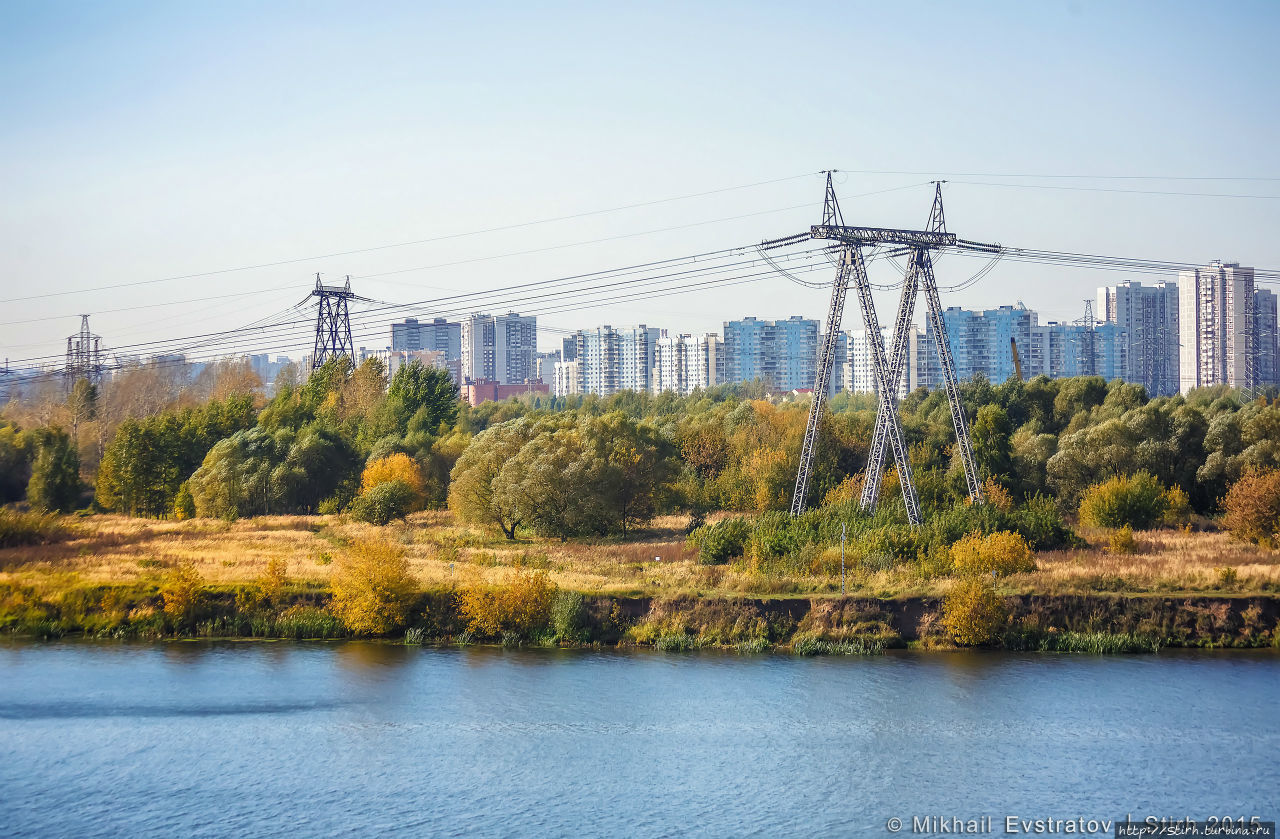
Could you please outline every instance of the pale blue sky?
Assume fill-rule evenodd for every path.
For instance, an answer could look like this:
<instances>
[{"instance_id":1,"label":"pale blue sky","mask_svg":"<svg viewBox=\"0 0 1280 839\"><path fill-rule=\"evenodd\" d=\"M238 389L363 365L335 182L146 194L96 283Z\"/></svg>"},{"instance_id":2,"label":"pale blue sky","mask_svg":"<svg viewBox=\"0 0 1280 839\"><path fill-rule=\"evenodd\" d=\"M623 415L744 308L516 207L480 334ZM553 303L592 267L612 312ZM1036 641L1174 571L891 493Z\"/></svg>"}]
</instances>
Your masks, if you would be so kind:
<instances>
[{"instance_id":1,"label":"pale blue sky","mask_svg":"<svg viewBox=\"0 0 1280 839\"><path fill-rule=\"evenodd\" d=\"M364 275L758 213L746 218L538 254L356 281L356 291L387 301L421 299L443 290L489 288L734 246L802 230L815 221L813 208L774 211L821 200L818 176L656 206L490 235L118 290L99 287L426 238L838 168L846 170L1279 178L1280 3L591 3L442 5L422 3L0 3L0 299L0 356L18 358L60 352L84 311L110 347L235 326L280 310L305 295L312 273ZM993 178L951 176L946 193L950 228L962 236L1014 245L1175 260L1229 259L1280 268L1280 200L980 187ZM642 322L682 331L718 330L726 317L821 316L826 294L778 281L544 317L561 328ZM1079 317L1080 299L1125 276L1003 263L986 280L943 302L984 308L1021 299L1048 319ZM846 218L868 224L917 227L928 213L929 175L848 174L841 194L923 185L845 203ZM1280 196L1280 181L1014 181L1010 183ZM940 281L959 282L980 264L954 259L940 263ZM106 310L260 290L261 294L122 312ZM16 302L10 298L66 290L78 293Z\"/></svg>"}]
</instances>

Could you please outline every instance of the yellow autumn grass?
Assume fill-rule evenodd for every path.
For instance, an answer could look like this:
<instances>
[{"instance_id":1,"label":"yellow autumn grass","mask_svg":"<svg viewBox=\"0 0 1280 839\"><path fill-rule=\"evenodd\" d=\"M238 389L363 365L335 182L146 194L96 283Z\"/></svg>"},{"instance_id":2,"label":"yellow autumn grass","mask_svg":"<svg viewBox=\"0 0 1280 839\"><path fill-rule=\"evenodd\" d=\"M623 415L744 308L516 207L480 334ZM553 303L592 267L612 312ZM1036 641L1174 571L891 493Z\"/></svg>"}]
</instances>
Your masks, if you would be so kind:
<instances>
[{"instance_id":1,"label":"yellow autumn grass","mask_svg":"<svg viewBox=\"0 0 1280 839\"><path fill-rule=\"evenodd\" d=\"M73 520L79 536L61 544L0 550L0 583L45 584L144 583L161 581L175 568L188 562L209 586L252 584L282 566L290 585L327 588L337 561L354 541L386 541L402 546L412 574L425 589L505 582L524 570L544 570L558 587L588 593L627 595L725 594L771 596L835 595L839 593L838 552L820 564L835 573L781 578L754 575L744 565L702 566L683 544L684 517L663 517L631 542L563 543L552 540L507 541L497 534L459 525L447 511L426 511L382 528L337 517L268 516L232 522L216 520L159 521L104 515ZM1034 570L1001 579L1001 592L1053 593L1084 592L1280 591L1280 553L1233 541L1223 533L1186 533L1170 530L1139 533L1141 553L1123 556L1108 552L1106 531L1087 532L1089 549L1039 553ZM863 596L937 596L951 590L953 579L932 572L928 561L879 570L848 566L849 592Z\"/></svg>"}]
</instances>

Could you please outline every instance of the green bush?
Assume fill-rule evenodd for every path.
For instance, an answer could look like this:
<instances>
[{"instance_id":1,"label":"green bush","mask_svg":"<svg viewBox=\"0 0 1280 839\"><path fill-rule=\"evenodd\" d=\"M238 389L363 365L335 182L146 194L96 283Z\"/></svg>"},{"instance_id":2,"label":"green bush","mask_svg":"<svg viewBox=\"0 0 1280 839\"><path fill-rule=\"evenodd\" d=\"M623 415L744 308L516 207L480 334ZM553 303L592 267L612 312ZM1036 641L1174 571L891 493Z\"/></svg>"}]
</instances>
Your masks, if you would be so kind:
<instances>
[{"instance_id":1,"label":"green bush","mask_svg":"<svg viewBox=\"0 0 1280 839\"><path fill-rule=\"evenodd\" d=\"M1130 477L1116 477L1089 488L1082 499L1079 510L1081 523L1093 527L1116 528L1128 526L1134 529L1147 529L1157 525L1162 521L1170 505L1169 495L1158 479L1149 473L1140 472Z\"/></svg>"},{"instance_id":2,"label":"green bush","mask_svg":"<svg viewBox=\"0 0 1280 839\"><path fill-rule=\"evenodd\" d=\"M724 564L734 558L742 556L747 542L751 535L751 524L743 517L732 517L711 525L705 525L694 530L687 539L688 545L698 548L699 552L698 560L700 564Z\"/></svg>"},{"instance_id":3,"label":"green bush","mask_svg":"<svg viewBox=\"0 0 1280 839\"><path fill-rule=\"evenodd\" d=\"M413 487L402 481L397 480L378 484L356 498L349 508L350 515L356 520L378 525L387 525L392 519L403 518L412 510L417 499L417 494Z\"/></svg>"},{"instance_id":4,"label":"green bush","mask_svg":"<svg viewBox=\"0 0 1280 839\"><path fill-rule=\"evenodd\" d=\"M565 590L559 590L552 605L552 624L556 637L561 640L572 641L582 640L582 625L583 599L581 593Z\"/></svg>"}]
</instances>

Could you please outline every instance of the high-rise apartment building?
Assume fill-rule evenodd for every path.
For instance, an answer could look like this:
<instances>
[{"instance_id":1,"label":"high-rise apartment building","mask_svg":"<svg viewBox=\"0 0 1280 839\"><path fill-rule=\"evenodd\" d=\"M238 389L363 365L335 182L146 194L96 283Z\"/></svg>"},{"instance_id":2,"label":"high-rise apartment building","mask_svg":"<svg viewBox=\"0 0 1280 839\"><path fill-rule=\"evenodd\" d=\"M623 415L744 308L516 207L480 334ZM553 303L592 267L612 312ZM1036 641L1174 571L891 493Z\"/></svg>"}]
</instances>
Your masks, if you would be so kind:
<instances>
[{"instance_id":1,"label":"high-rise apartment building","mask_svg":"<svg viewBox=\"0 0 1280 839\"><path fill-rule=\"evenodd\" d=\"M1129 381L1129 341L1127 331L1114 323L1103 323L1092 330L1081 324L1051 322L1047 324L1033 326L1026 346L1019 342L1019 351L1025 378L1030 378L1041 375L1054 378L1095 375L1107 380L1118 379Z\"/></svg>"},{"instance_id":2,"label":"high-rise apartment building","mask_svg":"<svg viewBox=\"0 0 1280 839\"><path fill-rule=\"evenodd\" d=\"M1209 265L1179 273L1180 391L1184 393L1198 387L1221 384L1248 388L1254 328L1252 310L1254 291L1254 270L1235 263L1214 262Z\"/></svg>"},{"instance_id":3,"label":"high-rise apartment building","mask_svg":"<svg viewBox=\"0 0 1280 839\"><path fill-rule=\"evenodd\" d=\"M1099 288L1097 294L1097 312L1102 319L1125 330L1128 341L1128 380L1143 385L1151 397L1171 395L1179 391L1179 314L1178 285L1172 282L1161 282L1145 287L1141 283L1127 282L1118 285Z\"/></svg>"},{"instance_id":4,"label":"high-rise apartment building","mask_svg":"<svg viewBox=\"0 0 1280 839\"><path fill-rule=\"evenodd\" d=\"M1256 349L1255 356L1255 386L1263 387L1280 385L1280 339L1278 338L1277 309L1277 296L1274 292L1264 289L1256 289L1254 295L1254 320L1255 326L1254 345Z\"/></svg>"},{"instance_id":5,"label":"high-rise apartment building","mask_svg":"<svg viewBox=\"0 0 1280 839\"><path fill-rule=\"evenodd\" d=\"M620 389L621 370L619 332L608 324L592 330L580 330L576 335L576 347L575 351L578 379L578 393L608 396Z\"/></svg>"},{"instance_id":6,"label":"high-rise apartment building","mask_svg":"<svg viewBox=\"0 0 1280 839\"><path fill-rule=\"evenodd\" d=\"M641 324L634 327L619 330L618 336L619 356L619 388L624 390L649 391L653 390L653 376L656 346L662 334L662 329Z\"/></svg>"},{"instance_id":7,"label":"high-rise apartment building","mask_svg":"<svg viewBox=\"0 0 1280 839\"><path fill-rule=\"evenodd\" d=\"M443 353L446 359L452 360L461 358L461 323L448 321L443 318L436 318L428 322L421 322L414 318L406 318L403 322L391 323L391 341L390 348L392 352L427 350L435 350Z\"/></svg>"},{"instance_id":8,"label":"high-rise apartment building","mask_svg":"<svg viewBox=\"0 0 1280 839\"><path fill-rule=\"evenodd\" d=\"M919 387L932 388L941 385L942 379L931 337L927 338L913 327L908 339L907 357L902 381L899 388L899 398L905 397L910 391ZM866 329L859 329L849 333L848 347L849 369L847 390L857 393L878 393L879 385L874 369L873 348L867 338ZM887 361L892 341L891 329L886 326L881 329L880 339L885 350Z\"/></svg>"},{"instance_id":9,"label":"high-rise apartment building","mask_svg":"<svg viewBox=\"0 0 1280 839\"><path fill-rule=\"evenodd\" d=\"M848 333L842 331L837 333L832 369L828 384L828 396L833 395L838 392L849 389L849 385L851 374L850 337ZM821 351L828 337L824 333L819 335L817 347L818 356L816 360L820 361Z\"/></svg>"},{"instance_id":10,"label":"high-rise apartment building","mask_svg":"<svg viewBox=\"0 0 1280 839\"><path fill-rule=\"evenodd\" d=\"M702 336L685 334L677 336L664 335L657 341L652 386L654 394L669 391L683 396L722 383L723 379L723 351L719 337L712 332Z\"/></svg>"},{"instance_id":11,"label":"high-rise apartment building","mask_svg":"<svg viewBox=\"0 0 1280 839\"><path fill-rule=\"evenodd\" d=\"M1010 338L1016 340L1020 350L1030 342L1032 328L1036 325L1037 316L1035 312L1020 306L1003 306L996 309L979 311L950 307L943 313L958 380L968 380L979 374L994 382L1002 382L1016 374ZM926 332L931 350L933 342L932 323L927 323Z\"/></svg>"},{"instance_id":12,"label":"high-rise apartment building","mask_svg":"<svg viewBox=\"0 0 1280 839\"><path fill-rule=\"evenodd\" d=\"M819 321L795 316L783 321L761 321L751 317L724 323L725 367L725 382L738 383L759 379L772 390L783 391L812 388L815 380L818 348Z\"/></svg>"},{"instance_id":13,"label":"high-rise apartment building","mask_svg":"<svg viewBox=\"0 0 1280 839\"><path fill-rule=\"evenodd\" d=\"M579 362L575 360L556 363L554 369L553 396L565 396L578 394L582 392L580 388L581 384L579 366Z\"/></svg>"},{"instance_id":14,"label":"high-rise apartment building","mask_svg":"<svg viewBox=\"0 0 1280 839\"><path fill-rule=\"evenodd\" d=\"M491 381L500 384L520 384L536 380L534 357L536 353L536 317L509 313L497 316L474 314L463 320L460 333L462 374L465 381Z\"/></svg>"}]
</instances>

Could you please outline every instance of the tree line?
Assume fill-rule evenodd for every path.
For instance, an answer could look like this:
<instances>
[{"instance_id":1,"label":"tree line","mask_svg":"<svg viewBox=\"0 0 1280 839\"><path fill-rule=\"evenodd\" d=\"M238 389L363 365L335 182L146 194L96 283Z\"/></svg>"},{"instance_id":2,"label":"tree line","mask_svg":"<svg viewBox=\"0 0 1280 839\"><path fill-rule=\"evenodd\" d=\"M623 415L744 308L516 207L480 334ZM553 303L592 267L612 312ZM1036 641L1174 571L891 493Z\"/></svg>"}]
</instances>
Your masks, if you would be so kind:
<instances>
[{"instance_id":1,"label":"tree line","mask_svg":"<svg viewBox=\"0 0 1280 839\"><path fill-rule=\"evenodd\" d=\"M626 535L661 513L688 512L696 524L712 511L763 513L788 509L808 404L770 399L758 384L715 387L687 397L625 392L606 398L530 396L472 407L462 402L446 372L412 363L390 376L377 358L354 367L337 358L307 376L285 375L267 400L257 379L241 365L225 364L199 386L167 387L160 372L140 370L97 388L79 382L70 393L13 401L0 412L0 503L24 501L41 510L93 509L149 517L346 513L381 522L419 508L453 508L462 519L498 528L510 539L522 531L558 538ZM1141 386L1093 377L1038 379L993 384L981 378L961 384L980 474L992 491L1019 507L1043 498L1073 513L1090 487L1107 479L1147 474L1163 488L1179 490L1194 513L1216 514L1228 489L1245 475L1280 467L1280 403L1220 387L1152 400ZM901 402L902 424L925 511L947 511L964 502L965 488L944 393L918 389ZM875 396L840 393L824 416L808 503L815 507L849 502L859 491L875 420ZM882 500L891 507L899 488L892 470L882 485Z\"/></svg>"}]
</instances>

